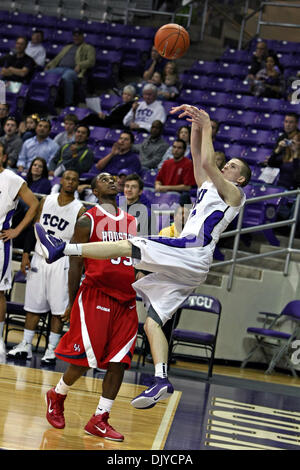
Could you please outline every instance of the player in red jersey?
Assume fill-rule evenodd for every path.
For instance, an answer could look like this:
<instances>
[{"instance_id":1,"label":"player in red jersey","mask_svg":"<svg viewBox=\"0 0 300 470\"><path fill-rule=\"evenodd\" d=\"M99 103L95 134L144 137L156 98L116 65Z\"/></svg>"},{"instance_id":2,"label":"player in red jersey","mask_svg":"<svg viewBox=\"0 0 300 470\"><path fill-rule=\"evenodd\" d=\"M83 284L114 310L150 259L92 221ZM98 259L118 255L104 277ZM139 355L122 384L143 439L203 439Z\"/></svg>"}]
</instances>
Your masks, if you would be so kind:
<instances>
[{"instance_id":1,"label":"player in red jersey","mask_svg":"<svg viewBox=\"0 0 300 470\"><path fill-rule=\"evenodd\" d=\"M112 440L123 441L124 436L112 428L108 422L109 413L123 380L124 370L130 366L135 346L138 323L136 308L136 294L131 285L134 281L134 270L131 258L120 257L110 260L97 260L74 257L70 259L69 282L69 305L63 317L64 322L70 317L70 329L62 338L55 351L57 357L70 364L55 388L50 389L46 394L47 408L47 418L52 427L61 428L65 427L64 410L64 402L70 387L90 368L98 368L107 369L103 382L102 392L96 412L84 428L87 433ZM113 177L107 173L100 173L93 182L93 191L98 199L99 203L79 218L76 224L72 242L76 243L123 240L132 237L136 234L136 219L117 207L116 200L117 188ZM84 279L80 286L83 264L85 268Z\"/></svg>"}]
</instances>

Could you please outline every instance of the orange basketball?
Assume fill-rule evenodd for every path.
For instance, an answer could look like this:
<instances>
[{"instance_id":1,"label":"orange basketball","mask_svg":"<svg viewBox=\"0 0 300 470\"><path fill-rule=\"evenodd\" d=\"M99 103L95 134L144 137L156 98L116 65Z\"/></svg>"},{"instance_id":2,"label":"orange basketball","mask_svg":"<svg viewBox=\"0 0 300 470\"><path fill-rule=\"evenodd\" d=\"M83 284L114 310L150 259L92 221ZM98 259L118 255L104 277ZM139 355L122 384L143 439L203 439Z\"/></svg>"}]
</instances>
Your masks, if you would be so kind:
<instances>
[{"instance_id":1,"label":"orange basketball","mask_svg":"<svg viewBox=\"0 0 300 470\"><path fill-rule=\"evenodd\" d=\"M154 41L154 45L159 54L163 57L172 60L177 59L181 57L185 54L188 49L190 44L190 40L188 32L181 26L177 24L167 24L158 29L155 35Z\"/></svg>"}]
</instances>

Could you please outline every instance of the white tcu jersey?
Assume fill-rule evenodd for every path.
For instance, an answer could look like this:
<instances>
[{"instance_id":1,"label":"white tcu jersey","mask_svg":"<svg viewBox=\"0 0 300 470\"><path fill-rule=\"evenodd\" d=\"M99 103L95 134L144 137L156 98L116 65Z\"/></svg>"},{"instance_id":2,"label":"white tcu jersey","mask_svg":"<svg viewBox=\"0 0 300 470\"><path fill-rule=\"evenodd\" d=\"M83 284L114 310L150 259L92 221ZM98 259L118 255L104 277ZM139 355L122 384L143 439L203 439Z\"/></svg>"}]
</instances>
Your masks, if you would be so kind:
<instances>
[{"instance_id":1,"label":"white tcu jersey","mask_svg":"<svg viewBox=\"0 0 300 470\"><path fill-rule=\"evenodd\" d=\"M83 206L79 200L75 199L67 205L61 206L59 205L58 200L59 194L49 194L45 200L40 218L40 223L46 231L49 234L68 242L72 238L79 211ZM38 254L43 255L38 242L35 247L35 250Z\"/></svg>"},{"instance_id":2,"label":"white tcu jersey","mask_svg":"<svg viewBox=\"0 0 300 470\"><path fill-rule=\"evenodd\" d=\"M184 238L192 235L197 237L196 245L204 247L209 246L214 250L215 246L223 232L238 214L242 206L244 205L246 198L242 190L241 191L242 198L240 206L234 207L227 205L220 196L215 186L212 182L206 181L202 185L197 191L197 198L190 213L187 221L181 233L179 238Z\"/></svg>"},{"instance_id":3,"label":"white tcu jersey","mask_svg":"<svg viewBox=\"0 0 300 470\"><path fill-rule=\"evenodd\" d=\"M24 179L14 173L13 171L6 169L0 173L0 230L7 229L11 228L11 221L18 202L17 195L21 187L24 182Z\"/></svg>"}]
</instances>

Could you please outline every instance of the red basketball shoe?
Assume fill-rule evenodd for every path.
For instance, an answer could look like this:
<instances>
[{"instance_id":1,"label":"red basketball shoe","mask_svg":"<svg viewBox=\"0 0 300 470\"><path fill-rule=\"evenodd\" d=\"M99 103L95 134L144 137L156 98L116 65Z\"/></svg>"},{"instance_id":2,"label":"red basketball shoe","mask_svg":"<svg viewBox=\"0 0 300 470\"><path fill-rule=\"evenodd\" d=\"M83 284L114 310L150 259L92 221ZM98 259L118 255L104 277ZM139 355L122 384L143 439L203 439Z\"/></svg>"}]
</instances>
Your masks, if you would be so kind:
<instances>
[{"instance_id":1,"label":"red basketball shoe","mask_svg":"<svg viewBox=\"0 0 300 470\"><path fill-rule=\"evenodd\" d=\"M108 423L109 413L105 411L105 413L97 415L93 415L92 417L83 430L89 434L100 437L110 440L119 441L123 441L125 437L118 432Z\"/></svg>"},{"instance_id":2,"label":"red basketball shoe","mask_svg":"<svg viewBox=\"0 0 300 470\"><path fill-rule=\"evenodd\" d=\"M62 395L55 392L55 388L52 388L47 392L45 397L47 406L47 410L46 417L48 421L52 426L56 428L61 429L65 427L64 408L64 401L67 395Z\"/></svg>"}]
</instances>

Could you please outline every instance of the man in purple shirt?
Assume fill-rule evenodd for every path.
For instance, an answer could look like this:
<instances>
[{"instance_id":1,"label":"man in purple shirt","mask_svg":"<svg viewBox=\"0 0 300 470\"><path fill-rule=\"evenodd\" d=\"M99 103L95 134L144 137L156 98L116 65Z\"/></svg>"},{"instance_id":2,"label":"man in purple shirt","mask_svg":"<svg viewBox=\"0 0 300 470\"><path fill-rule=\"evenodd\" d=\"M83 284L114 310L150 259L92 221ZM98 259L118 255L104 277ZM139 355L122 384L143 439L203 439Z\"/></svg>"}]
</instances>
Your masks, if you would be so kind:
<instances>
[{"instance_id":1,"label":"man in purple shirt","mask_svg":"<svg viewBox=\"0 0 300 470\"><path fill-rule=\"evenodd\" d=\"M132 151L132 147L134 142L134 135L129 131L124 130L120 135L119 139L113 144L110 152L100 160L97 162L96 167L98 170L107 172L113 175L118 175L121 169L125 168L131 173L141 173L141 166L139 158L137 154Z\"/></svg>"}]
</instances>

